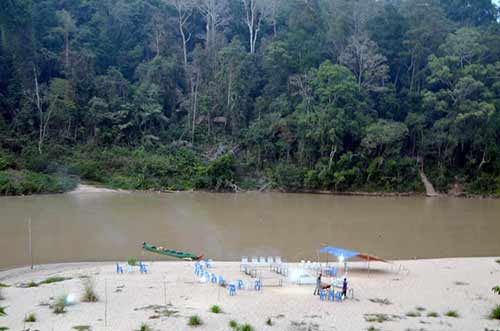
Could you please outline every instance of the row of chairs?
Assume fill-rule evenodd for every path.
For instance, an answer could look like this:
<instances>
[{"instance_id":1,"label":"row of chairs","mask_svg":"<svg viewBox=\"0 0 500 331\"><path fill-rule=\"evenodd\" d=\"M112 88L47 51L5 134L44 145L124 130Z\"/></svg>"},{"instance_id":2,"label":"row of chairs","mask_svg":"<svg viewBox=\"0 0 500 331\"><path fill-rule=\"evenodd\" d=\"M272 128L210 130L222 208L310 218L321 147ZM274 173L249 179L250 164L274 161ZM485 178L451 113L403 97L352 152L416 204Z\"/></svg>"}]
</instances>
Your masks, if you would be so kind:
<instances>
[{"instance_id":1,"label":"row of chairs","mask_svg":"<svg viewBox=\"0 0 500 331\"><path fill-rule=\"evenodd\" d=\"M275 257L271 256L267 257L262 257L264 256L259 257L253 256L249 262L249 257L242 257L241 262L242 265L266 266L267 266L275 264L279 264L283 263L280 255Z\"/></svg>"},{"instance_id":2,"label":"row of chairs","mask_svg":"<svg viewBox=\"0 0 500 331\"><path fill-rule=\"evenodd\" d=\"M328 290L320 290L319 295L321 301L323 301L327 300L333 302L335 301L342 302L344 298L343 293L339 291L336 292L332 290L326 291Z\"/></svg>"},{"instance_id":3,"label":"row of chairs","mask_svg":"<svg viewBox=\"0 0 500 331\"><path fill-rule=\"evenodd\" d=\"M227 282L221 275L217 275L214 273L210 273L203 264L199 263L195 263L195 275L201 278L206 282L217 284L223 287L227 287L229 291L229 295L232 296L236 295L236 289L241 290L249 290L252 288L256 291L261 291L262 287L262 283L260 279L256 279L253 284L249 283L245 284L243 280L238 280L234 282Z\"/></svg>"},{"instance_id":4,"label":"row of chairs","mask_svg":"<svg viewBox=\"0 0 500 331\"><path fill-rule=\"evenodd\" d=\"M141 274L147 274L148 272L147 266L144 263L140 262L139 261L138 267L139 265L139 270ZM123 274L124 272L124 270L120 263L116 263L116 273L119 274ZM133 273L134 269L133 266L127 263L126 265L127 273Z\"/></svg>"},{"instance_id":5,"label":"row of chairs","mask_svg":"<svg viewBox=\"0 0 500 331\"><path fill-rule=\"evenodd\" d=\"M270 266L270 269L273 273L274 272L285 277L288 277L289 273L289 270L288 265L284 264L274 264Z\"/></svg>"}]
</instances>

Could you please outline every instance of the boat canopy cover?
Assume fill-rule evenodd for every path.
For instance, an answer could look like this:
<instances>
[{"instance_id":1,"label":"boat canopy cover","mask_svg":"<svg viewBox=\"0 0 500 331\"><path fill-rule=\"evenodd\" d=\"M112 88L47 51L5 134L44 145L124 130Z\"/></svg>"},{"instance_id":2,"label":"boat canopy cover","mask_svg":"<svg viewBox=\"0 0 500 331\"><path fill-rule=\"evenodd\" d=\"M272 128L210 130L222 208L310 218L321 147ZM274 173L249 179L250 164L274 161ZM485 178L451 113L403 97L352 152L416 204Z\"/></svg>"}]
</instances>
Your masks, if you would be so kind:
<instances>
[{"instance_id":1,"label":"boat canopy cover","mask_svg":"<svg viewBox=\"0 0 500 331\"><path fill-rule=\"evenodd\" d=\"M327 253L340 259L348 260L352 258L359 258L364 260L373 261L387 262L387 261L378 257L366 254L361 253L356 251L348 250L340 248L328 246L321 249L320 250L321 253Z\"/></svg>"}]
</instances>

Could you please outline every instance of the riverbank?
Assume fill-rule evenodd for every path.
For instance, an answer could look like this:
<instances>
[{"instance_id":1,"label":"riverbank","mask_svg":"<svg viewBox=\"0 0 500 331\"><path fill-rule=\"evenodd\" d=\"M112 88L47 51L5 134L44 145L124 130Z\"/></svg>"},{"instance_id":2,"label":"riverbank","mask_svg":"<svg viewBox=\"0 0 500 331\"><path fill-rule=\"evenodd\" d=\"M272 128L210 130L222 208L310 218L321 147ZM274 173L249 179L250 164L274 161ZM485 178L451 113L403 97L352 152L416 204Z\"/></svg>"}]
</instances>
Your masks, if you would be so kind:
<instances>
[{"instance_id":1,"label":"riverbank","mask_svg":"<svg viewBox=\"0 0 500 331\"><path fill-rule=\"evenodd\" d=\"M193 272L194 262L148 262L149 274L141 275L136 268L132 274L116 275L114 263L90 263L37 266L33 272L29 268L0 271L0 282L11 286L3 289L4 299L0 305L6 307L6 316L0 318L0 325L11 329L70 330L76 326L88 325L93 330L135 330L144 322L154 329L185 330L190 316L198 315L204 323L197 330L215 330L228 329L231 320L252 325L257 330L366 330L373 326L372 330L499 330L500 322L488 319L488 315L500 298L490 290L499 283L500 267L495 258L455 259L400 261L397 265L373 264L369 275L363 268L364 264L351 264L349 282L354 291L354 298L340 303L324 302L312 295L313 287L304 285L299 286L284 280L284 287L270 287L281 277L265 268L258 269L264 285L262 293L251 290L238 291L234 297L229 296L228 290L213 284L202 284ZM211 271L230 281L240 279L249 285L253 280L239 272L239 262L216 262ZM82 293L82 277L94 277L99 298L98 303L82 303L78 300ZM68 306L64 314L55 315L47 305L62 294L71 294L77 299L75 304ZM65 277L71 279L30 288L17 287L30 282L41 282L50 277ZM37 321L33 323L22 322L26 315L34 312ZM208 311L212 305L217 305L223 310L219 315ZM448 316L451 311L457 312L458 317ZM272 326L265 324L270 317ZM290 270L298 266L291 264Z\"/></svg>"}]
</instances>

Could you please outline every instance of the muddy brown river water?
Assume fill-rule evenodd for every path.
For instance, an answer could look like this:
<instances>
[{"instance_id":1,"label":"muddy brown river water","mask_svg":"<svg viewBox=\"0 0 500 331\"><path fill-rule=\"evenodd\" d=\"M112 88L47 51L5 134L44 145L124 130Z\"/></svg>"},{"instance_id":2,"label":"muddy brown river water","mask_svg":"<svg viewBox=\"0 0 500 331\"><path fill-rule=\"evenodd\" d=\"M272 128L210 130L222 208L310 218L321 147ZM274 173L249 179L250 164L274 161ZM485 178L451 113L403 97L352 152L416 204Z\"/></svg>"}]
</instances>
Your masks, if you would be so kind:
<instances>
[{"instance_id":1,"label":"muddy brown river water","mask_svg":"<svg viewBox=\"0 0 500 331\"><path fill-rule=\"evenodd\" d=\"M132 257L146 260L163 258L140 250L143 240L174 249L185 250L219 260L238 260L243 255L279 255L288 260L314 259L317 255L317 250L324 245L344 247L391 259L490 256L500 256L500 200L474 200L447 198L430 199L422 197L355 197L320 195L265 193L218 194L196 192L169 194L147 193L79 193L22 197L0 197L0 268L30 264L28 225L29 218L32 224L32 249L35 263L123 260Z\"/></svg>"}]
</instances>

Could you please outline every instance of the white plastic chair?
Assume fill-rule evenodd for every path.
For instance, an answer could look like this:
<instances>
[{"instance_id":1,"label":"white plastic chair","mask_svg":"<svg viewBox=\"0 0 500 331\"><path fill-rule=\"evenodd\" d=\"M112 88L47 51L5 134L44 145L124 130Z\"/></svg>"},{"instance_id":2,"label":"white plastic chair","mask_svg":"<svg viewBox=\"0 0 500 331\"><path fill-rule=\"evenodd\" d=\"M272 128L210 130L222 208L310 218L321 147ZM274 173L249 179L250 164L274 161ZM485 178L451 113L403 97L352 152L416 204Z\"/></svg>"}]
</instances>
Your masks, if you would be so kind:
<instances>
[{"instance_id":1,"label":"white plastic chair","mask_svg":"<svg viewBox=\"0 0 500 331\"><path fill-rule=\"evenodd\" d=\"M265 265L266 263L266 258L262 256L260 257L259 258L259 264Z\"/></svg>"},{"instance_id":2,"label":"white plastic chair","mask_svg":"<svg viewBox=\"0 0 500 331\"><path fill-rule=\"evenodd\" d=\"M282 261L281 256L276 256L275 259L275 263L278 264L282 264Z\"/></svg>"}]
</instances>

